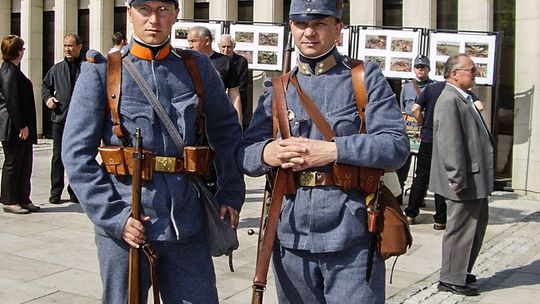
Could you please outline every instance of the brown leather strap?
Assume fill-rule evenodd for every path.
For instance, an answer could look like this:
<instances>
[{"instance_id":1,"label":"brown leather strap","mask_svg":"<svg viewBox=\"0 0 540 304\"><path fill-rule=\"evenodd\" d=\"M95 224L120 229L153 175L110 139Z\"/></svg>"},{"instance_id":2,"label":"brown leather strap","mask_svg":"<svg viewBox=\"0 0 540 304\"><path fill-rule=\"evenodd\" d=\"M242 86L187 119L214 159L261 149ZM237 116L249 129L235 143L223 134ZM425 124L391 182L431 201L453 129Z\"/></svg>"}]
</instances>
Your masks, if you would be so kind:
<instances>
[{"instance_id":1,"label":"brown leather strap","mask_svg":"<svg viewBox=\"0 0 540 304\"><path fill-rule=\"evenodd\" d=\"M279 168L278 167L275 180L273 182L273 188L270 206L268 212L267 221L262 238L259 249L255 272L255 276L253 280L253 288L260 291L265 289L267 282L267 278L269 266L279 220L279 215L281 211L282 200L286 189L287 180L291 174L286 170ZM287 86L287 77L277 77L272 80L274 92L273 102L275 104L279 128L282 139L290 138L290 130L287 118L287 114L285 96L285 90Z\"/></svg>"},{"instance_id":2,"label":"brown leather strap","mask_svg":"<svg viewBox=\"0 0 540 304\"><path fill-rule=\"evenodd\" d=\"M366 128L365 113L368 102L367 97L367 92L365 84L364 73L364 65L363 61L359 60L352 60L352 65L353 67L351 71L352 76L353 88L356 101L357 109L359 115L361 119L360 133L366 133Z\"/></svg>"},{"instance_id":3,"label":"brown leather strap","mask_svg":"<svg viewBox=\"0 0 540 304\"><path fill-rule=\"evenodd\" d=\"M124 135L122 124L120 118L119 105L119 101L121 93L122 69L122 63L121 54L118 50L117 52L108 53L107 72L107 94L108 102L107 106L109 111L111 114L111 119L113 123L113 132L119 139L123 141Z\"/></svg>"},{"instance_id":4,"label":"brown leather strap","mask_svg":"<svg viewBox=\"0 0 540 304\"><path fill-rule=\"evenodd\" d=\"M276 106L276 113L278 121L279 130L283 139L290 138L290 130L288 121L287 116L287 108L285 96L285 92L287 85L287 81L288 77L281 76L272 80L274 92L274 97L273 101Z\"/></svg>"},{"instance_id":5,"label":"brown leather strap","mask_svg":"<svg viewBox=\"0 0 540 304\"><path fill-rule=\"evenodd\" d=\"M198 111L197 122L197 132L199 137L204 136L205 132L205 117L203 112L204 108L204 93L203 84L195 60L188 50L177 49L177 51L184 60L185 65L195 88L196 93L199 99Z\"/></svg>"},{"instance_id":6,"label":"brown leather strap","mask_svg":"<svg viewBox=\"0 0 540 304\"><path fill-rule=\"evenodd\" d=\"M296 89L296 91L304 108L317 127L321 132L327 141L331 141L335 136L334 132L316 105L310 97L305 94L300 86L296 77L294 73L290 73L290 81Z\"/></svg>"},{"instance_id":7,"label":"brown leather strap","mask_svg":"<svg viewBox=\"0 0 540 304\"><path fill-rule=\"evenodd\" d=\"M156 270L157 264L158 256L154 249L152 248L150 244L146 244L142 246L142 250L145 254L148 260L149 268L150 268L151 284L152 285L154 302L155 304L159 304L160 302L160 294L157 273L157 268Z\"/></svg>"},{"instance_id":8,"label":"brown leather strap","mask_svg":"<svg viewBox=\"0 0 540 304\"><path fill-rule=\"evenodd\" d=\"M413 84L413 85L416 91L418 97L421 93L421 91L420 87L419 87L417 82L416 79L414 79L412 80Z\"/></svg>"}]
</instances>

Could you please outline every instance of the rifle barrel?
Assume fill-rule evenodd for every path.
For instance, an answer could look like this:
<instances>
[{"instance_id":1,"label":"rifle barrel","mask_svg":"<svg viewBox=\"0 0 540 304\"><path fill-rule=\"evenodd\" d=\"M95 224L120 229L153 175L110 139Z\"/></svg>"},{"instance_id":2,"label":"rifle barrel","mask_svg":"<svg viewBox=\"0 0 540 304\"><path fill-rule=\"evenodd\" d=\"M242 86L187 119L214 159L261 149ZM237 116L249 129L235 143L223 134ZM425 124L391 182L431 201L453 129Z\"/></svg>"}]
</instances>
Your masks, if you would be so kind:
<instances>
[{"instance_id":1,"label":"rifle barrel","mask_svg":"<svg viewBox=\"0 0 540 304\"><path fill-rule=\"evenodd\" d=\"M142 149L142 138L140 129L136 127L135 134L133 161L132 190L132 210L131 215L134 219L139 220L141 219L140 212L141 207L142 165L142 160L143 156ZM128 304L141 304L141 281L140 258L140 249L138 248L130 247L129 254L128 292Z\"/></svg>"}]
</instances>

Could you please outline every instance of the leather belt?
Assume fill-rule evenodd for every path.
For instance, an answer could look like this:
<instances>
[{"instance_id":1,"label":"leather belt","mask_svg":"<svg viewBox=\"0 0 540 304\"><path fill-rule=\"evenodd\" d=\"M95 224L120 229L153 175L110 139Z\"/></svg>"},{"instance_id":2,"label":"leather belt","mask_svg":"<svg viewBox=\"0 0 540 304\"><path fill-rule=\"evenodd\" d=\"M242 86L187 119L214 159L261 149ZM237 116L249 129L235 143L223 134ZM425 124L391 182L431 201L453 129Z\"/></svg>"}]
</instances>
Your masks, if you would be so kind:
<instances>
[{"instance_id":1,"label":"leather belt","mask_svg":"<svg viewBox=\"0 0 540 304\"><path fill-rule=\"evenodd\" d=\"M298 186L310 187L323 186L334 186L336 185L333 174L331 172L309 171L304 171L295 173L295 178Z\"/></svg>"}]
</instances>

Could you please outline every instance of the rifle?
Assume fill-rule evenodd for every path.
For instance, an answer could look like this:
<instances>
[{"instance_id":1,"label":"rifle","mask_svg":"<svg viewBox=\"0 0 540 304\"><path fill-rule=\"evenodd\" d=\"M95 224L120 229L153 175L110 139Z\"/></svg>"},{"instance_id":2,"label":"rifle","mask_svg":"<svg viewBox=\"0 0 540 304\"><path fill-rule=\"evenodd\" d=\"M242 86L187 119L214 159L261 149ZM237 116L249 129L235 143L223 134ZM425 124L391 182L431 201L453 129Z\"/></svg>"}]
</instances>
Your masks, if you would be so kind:
<instances>
[{"instance_id":1,"label":"rifle","mask_svg":"<svg viewBox=\"0 0 540 304\"><path fill-rule=\"evenodd\" d=\"M257 256L255 274L253 281L252 304L262 304L263 300L263 295L266 287L268 271L278 223L284 193L285 193L288 176L288 172L280 168L275 171L271 170L266 177L266 183L262 209L260 227L258 241ZM292 33L289 31L288 41L285 49L282 73L283 75L290 72L292 47ZM290 131L287 119L278 119L279 128L283 139L290 137ZM273 107L276 111L278 117L286 117L286 106L285 102L281 103L274 102ZM284 102L285 96L284 88L281 84L273 87L280 87L279 92L274 92L275 95L281 94ZM277 130L277 126L273 126L274 136L276 138ZM281 78L273 79L273 83L281 82ZM247 232L253 234L252 230Z\"/></svg>"},{"instance_id":2,"label":"rifle","mask_svg":"<svg viewBox=\"0 0 540 304\"><path fill-rule=\"evenodd\" d=\"M135 219L140 221L141 217L140 214L142 178L142 160L143 156L142 149L142 138L140 128L136 128L135 133L135 138L133 148L133 164L132 187L132 209L131 216ZM140 252L139 248L129 247L129 262L128 285L128 304L141 304L141 281L140 258Z\"/></svg>"}]
</instances>

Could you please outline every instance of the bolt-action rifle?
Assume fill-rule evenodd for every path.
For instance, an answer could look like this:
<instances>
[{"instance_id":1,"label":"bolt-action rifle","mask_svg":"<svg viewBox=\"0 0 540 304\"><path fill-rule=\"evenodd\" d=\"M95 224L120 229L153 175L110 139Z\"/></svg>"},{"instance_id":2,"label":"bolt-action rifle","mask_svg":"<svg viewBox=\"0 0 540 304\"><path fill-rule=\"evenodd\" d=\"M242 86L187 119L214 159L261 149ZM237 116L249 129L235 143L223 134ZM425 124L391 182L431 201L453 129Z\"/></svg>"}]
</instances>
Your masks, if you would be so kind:
<instances>
[{"instance_id":1,"label":"bolt-action rifle","mask_svg":"<svg viewBox=\"0 0 540 304\"><path fill-rule=\"evenodd\" d=\"M135 138L133 148L133 164L132 187L132 209L131 216L135 219L141 221L140 208L141 203L142 161L143 156L142 149L142 137L139 127L135 131ZM128 304L141 304L141 281L140 258L140 249L130 246L129 251L129 262L128 285Z\"/></svg>"},{"instance_id":2,"label":"bolt-action rifle","mask_svg":"<svg viewBox=\"0 0 540 304\"><path fill-rule=\"evenodd\" d=\"M284 169L279 168L276 170L271 170L266 177L266 186L261 214L260 230L259 231L257 257L255 275L253 282L252 304L262 304L263 300L263 295L266 287L269 265L276 234L277 226L281 209L282 201L286 188L287 180L290 174ZM279 83L279 85L274 85L274 96L282 94L283 102L281 103L274 101L278 119L279 130L283 139L290 138L290 131L286 117L286 109L284 89L280 77L273 80L274 84ZM282 75L290 72L292 47L292 34L289 32L288 42L285 49ZM248 231L249 234L253 234L253 231ZM274 130L274 138L277 132ZM279 87L279 90L275 89Z\"/></svg>"}]
</instances>

